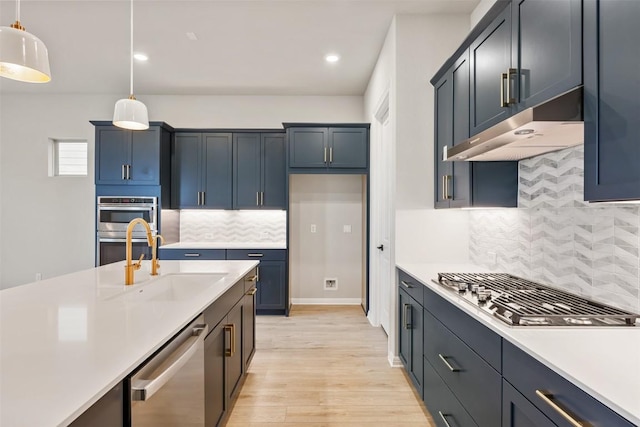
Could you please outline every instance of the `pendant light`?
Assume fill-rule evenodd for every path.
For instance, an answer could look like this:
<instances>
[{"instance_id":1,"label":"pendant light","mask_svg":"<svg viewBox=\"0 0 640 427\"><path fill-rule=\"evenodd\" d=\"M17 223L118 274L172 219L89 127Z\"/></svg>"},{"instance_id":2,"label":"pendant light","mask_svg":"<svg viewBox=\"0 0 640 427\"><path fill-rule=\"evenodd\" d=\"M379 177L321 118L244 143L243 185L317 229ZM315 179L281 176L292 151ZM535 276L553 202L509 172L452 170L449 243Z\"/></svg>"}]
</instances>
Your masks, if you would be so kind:
<instances>
[{"instance_id":1,"label":"pendant light","mask_svg":"<svg viewBox=\"0 0 640 427\"><path fill-rule=\"evenodd\" d=\"M125 129L136 130L144 130L149 128L148 113L147 108L144 103L137 100L133 94L133 0L131 0L130 5L130 94L129 98L118 100L115 105L113 120L114 125Z\"/></svg>"},{"instance_id":2,"label":"pendant light","mask_svg":"<svg viewBox=\"0 0 640 427\"><path fill-rule=\"evenodd\" d=\"M47 49L44 43L37 37L25 30L20 21L20 0L16 0L16 21L10 27L0 26L0 76L19 81L34 83L48 83L51 79L51 75Z\"/></svg>"}]
</instances>

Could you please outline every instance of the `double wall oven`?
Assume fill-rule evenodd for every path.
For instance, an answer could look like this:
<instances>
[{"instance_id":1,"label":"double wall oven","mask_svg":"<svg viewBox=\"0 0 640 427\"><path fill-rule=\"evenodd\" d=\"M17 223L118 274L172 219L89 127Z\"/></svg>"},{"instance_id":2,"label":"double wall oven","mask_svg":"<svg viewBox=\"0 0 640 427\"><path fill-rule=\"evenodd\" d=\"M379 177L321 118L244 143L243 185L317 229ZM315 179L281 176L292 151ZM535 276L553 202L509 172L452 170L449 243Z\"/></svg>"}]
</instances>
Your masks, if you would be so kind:
<instances>
[{"instance_id":1,"label":"double wall oven","mask_svg":"<svg viewBox=\"0 0 640 427\"><path fill-rule=\"evenodd\" d=\"M103 265L123 260L125 259L126 230L129 222L136 218L141 218L148 222L154 234L158 232L158 197L130 197L98 196L97 201L97 236L96 265ZM141 254L145 254L145 259L149 259L152 251L148 246L145 229L140 227L133 230L133 258L137 259Z\"/></svg>"}]
</instances>

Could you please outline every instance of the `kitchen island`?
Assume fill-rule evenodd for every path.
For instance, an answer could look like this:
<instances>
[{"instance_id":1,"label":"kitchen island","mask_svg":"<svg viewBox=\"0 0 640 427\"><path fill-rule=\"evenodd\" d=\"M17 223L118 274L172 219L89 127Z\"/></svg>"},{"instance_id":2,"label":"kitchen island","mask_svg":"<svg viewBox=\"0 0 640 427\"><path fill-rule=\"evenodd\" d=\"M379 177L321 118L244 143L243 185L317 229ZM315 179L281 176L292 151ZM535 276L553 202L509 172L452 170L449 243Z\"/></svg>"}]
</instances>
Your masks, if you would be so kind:
<instances>
[{"instance_id":1,"label":"kitchen island","mask_svg":"<svg viewBox=\"0 0 640 427\"><path fill-rule=\"evenodd\" d=\"M511 353L522 352L595 399L590 406L594 408L596 399L635 425L640 425L640 323L632 327L578 327L510 326L489 315L483 310L469 303L461 295L433 282L442 273L487 272L485 268L470 265L422 264L397 264L398 268L420 282L425 288L425 316L429 316L426 309L427 294L436 295L451 304L451 310L456 312L455 319L461 319L459 309L476 322L502 338L502 349ZM507 370L507 358L494 364L496 369ZM445 318L439 318L446 328L455 328ZM425 403L427 400L427 377L425 373ZM427 342L425 337L425 349L434 346L433 342ZM541 401L535 395L532 401L539 405ZM620 420L620 424L607 424L611 426L629 425ZM507 418L503 418L503 426L510 424ZM464 327L474 326L468 321ZM487 343L483 337L482 346ZM425 364L425 371L430 366ZM520 370L526 372L528 368Z\"/></svg>"},{"instance_id":2,"label":"kitchen island","mask_svg":"<svg viewBox=\"0 0 640 427\"><path fill-rule=\"evenodd\" d=\"M258 261L161 261L160 276L149 276L150 262L143 262L141 270L136 272L134 286L124 286L124 261L0 291L0 423L3 427L22 426L56 426L69 424L127 376L165 343L258 265Z\"/></svg>"}]
</instances>

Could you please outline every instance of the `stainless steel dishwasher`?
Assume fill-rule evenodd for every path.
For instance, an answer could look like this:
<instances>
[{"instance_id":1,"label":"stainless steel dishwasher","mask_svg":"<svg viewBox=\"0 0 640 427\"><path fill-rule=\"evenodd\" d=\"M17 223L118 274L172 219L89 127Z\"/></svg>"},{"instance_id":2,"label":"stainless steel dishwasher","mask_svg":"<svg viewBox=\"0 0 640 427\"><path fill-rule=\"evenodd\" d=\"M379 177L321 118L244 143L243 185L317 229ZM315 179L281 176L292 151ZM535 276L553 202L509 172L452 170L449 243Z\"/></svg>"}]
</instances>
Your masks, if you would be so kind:
<instances>
[{"instance_id":1,"label":"stainless steel dishwasher","mask_svg":"<svg viewBox=\"0 0 640 427\"><path fill-rule=\"evenodd\" d=\"M209 330L203 316L199 316L142 366L130 379L131 421L133 427L172 426L199 427L205 425L204 347L204 340Z\"/></svg>"}]
</instances>

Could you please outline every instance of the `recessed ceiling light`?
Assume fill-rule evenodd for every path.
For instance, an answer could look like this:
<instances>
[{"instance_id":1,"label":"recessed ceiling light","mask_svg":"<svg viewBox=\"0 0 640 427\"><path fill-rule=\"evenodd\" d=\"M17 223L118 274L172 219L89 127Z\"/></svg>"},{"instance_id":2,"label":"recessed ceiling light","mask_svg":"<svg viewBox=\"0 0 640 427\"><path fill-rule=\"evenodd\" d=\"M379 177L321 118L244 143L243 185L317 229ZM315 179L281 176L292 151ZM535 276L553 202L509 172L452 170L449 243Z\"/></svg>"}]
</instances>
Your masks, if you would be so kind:
<instances>
[{"instance_id":1,"label":"recessed ceiling light","mask_svg":"<svg viewBox=\"0 0 640 427\"><path fill-rule=\"evenodd\" d=\"M136 53L133 55L136 60L141 61L146 61L148 60L148 56L146 54L140 53Z\"/></svg>"},{"instance_id":2,"label":"recessed ceiling light","mask_svg":"<svg viewBox=\"0 0 640 427\"><path fill-rule=\"evenodd\" d=\"M335 54L329 54L325 56L325 60L330 63L335 63L339 61L340 59L339 55Z\"/></svg>"},{"instance_id":3,"label":"recessed ceiling light","mask_svg":"<svg viewBox=\"0 0 640 427\"><path fill-rule=\"evenodd\" d=\"M194 41L198 40L197 35L193 32L187 32L186 34L187 38L193 41Z\"/></svg>"}]
</instances>

